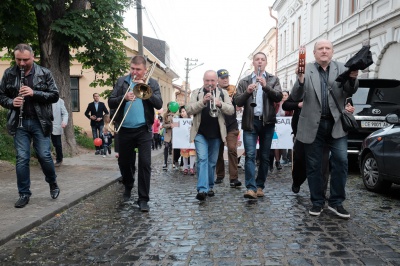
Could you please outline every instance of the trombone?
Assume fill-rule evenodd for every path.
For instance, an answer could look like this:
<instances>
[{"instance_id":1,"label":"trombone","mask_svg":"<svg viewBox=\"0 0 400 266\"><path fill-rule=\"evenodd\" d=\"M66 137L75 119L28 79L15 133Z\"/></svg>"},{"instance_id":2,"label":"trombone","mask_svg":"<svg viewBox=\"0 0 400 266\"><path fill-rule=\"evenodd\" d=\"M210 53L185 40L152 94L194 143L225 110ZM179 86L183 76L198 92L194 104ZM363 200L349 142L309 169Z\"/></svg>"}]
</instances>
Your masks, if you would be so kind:
<instances>
[{"instance_id":1,"label":"trombone","mask_svg":"<svg viewBox=\"0 0 400 266\"><path fill-rule=\"evenodd\" d=\"M136 74L131 80L130 84L123 97L108 126L109 130L118 133L120 129L136 98L140 99L145 100L149 99L152 95L152 91L151 87L147 84L154 71L156 66L156 62L153 62L151 66L149 68L144 77L146 82L142 83L136 83L135 85L134 81L136 78ZM115 131L111 127L118 112L124 101L126 96L131 90L134 94L134 98L130 103L130 104L123 117L119 125Z\"/></svg>"}]
</instances>

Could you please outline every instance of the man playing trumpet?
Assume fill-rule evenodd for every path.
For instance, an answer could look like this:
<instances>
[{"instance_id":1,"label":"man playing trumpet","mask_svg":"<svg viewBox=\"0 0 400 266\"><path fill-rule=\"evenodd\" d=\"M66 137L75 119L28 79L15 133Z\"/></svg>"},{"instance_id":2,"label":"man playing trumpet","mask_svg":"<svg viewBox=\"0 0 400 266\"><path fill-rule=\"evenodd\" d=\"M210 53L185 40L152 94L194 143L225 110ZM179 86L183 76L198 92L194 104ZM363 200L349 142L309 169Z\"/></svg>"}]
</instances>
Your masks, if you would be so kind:
<instances>
[{"instance_id":1,"label":"man playing trumpet","mask_svg":"<svg viewBox=\"0 0 400 266\"><path fill-rule=\"evenodd\" d=\"M217 73L212 70L207 70L203 77L203 87L192 92L190 101L186 107L186 111L189 116L193 115L193 123L190 134L190 142L194 141L197 155L197 170L198 180L197 189L198 193L196 199L201 201L205 200L207 196L211 197L214 196L214 176L216 163L221 142L225 142L227 133L225 123L224 114L231 115L234 111L232 103L226 90L217 89Z\"/></svg>"},{"instance_id":2,"label":"man playing trumpet","mask_svg":"<svg viewBox=\"0 0 400 266\"><path fill-rule=\"evenodd\" d=\"M117 109L115 116L115 121L121 126L118 132L119 144L119 154L118 163L120 168L125 189L123 196L125 202L131 198L131 193L134 183L131 162L134 155L134 149L137 147L139 151L138 174L138 204L141 211L148 212L149 208L148 204L150 188L151 162L152 131L152 127L154 120L154 109L161 109L163 104L160 91L159 85L156 80L150 78L150 73L147 74L146 59L142 56L137 55L132 58L130 64L130 74L119 78L108 101L109 109ZM142 98L136 97L134 93L130 89L136 85L145 86L146 82L150 91L147 96Z\"/></svg>"}]
</instances>

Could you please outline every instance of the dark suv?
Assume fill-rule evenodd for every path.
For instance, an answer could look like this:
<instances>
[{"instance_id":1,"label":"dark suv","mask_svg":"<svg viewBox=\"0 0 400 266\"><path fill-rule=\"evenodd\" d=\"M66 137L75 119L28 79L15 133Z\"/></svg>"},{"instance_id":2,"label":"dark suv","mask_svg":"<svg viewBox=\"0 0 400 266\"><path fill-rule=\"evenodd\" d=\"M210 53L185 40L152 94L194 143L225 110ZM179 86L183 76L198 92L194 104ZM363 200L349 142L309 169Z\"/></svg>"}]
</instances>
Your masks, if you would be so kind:
<instances>
[{"instance_id":1,"label":"dark suv","mask_svg":"<svg viewBox=\"0 0 400 266\"><path fill-rule=\"evenodd\" d=\"M387 114L391 113L400 108L400 80L380 79L359 79L359 87L357 92L353 95L352 100L355 110L354 115L359 125L359 130L356 132L349 132L348 137L348 154L359 154L362 142L368 135L375 131L388 125L385 121L385 118Z\"/></svg>"}]
</instances>

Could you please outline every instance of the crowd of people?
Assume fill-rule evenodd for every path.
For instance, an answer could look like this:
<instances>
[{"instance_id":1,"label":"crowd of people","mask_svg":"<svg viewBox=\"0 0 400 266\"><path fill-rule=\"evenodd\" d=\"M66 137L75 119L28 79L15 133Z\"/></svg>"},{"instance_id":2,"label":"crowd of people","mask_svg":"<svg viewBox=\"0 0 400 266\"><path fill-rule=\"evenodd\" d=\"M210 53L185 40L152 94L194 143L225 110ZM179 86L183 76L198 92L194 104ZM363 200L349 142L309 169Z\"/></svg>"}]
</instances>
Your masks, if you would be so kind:
<instances>
[{"instance_id":1,"label":"crowd of people","mask_svg":"<svg viewBox=\"0 0 400 266\"><path fill-rule=\"evenodd\" d=\"M333 60L333 44L328 40L322 39L315 43L313 51L315 61L306 65L304 71L296 70L297 80L290 92L282 89L279 78L266 71L267 57L263 52L256 52L252 57L253 72L240 80L234 85L230 85L228 69L209 70L204 73L202 87L192 91L189 102L175 111L168 102L162 115L155 111L163 108L159 83L147 75L147 59L142 56L135 56L130 60L129 74L118 79L108 100L109 111L97 92L93 94L93 102L88 104L85 115L90 121L93 139L102 139L99 143L95 142L95 155L110 156L113 144L121 175L121 181L124 186L123 201L131 200L135 179L137 156L138 160L137 174L138 186L137 204L142 212L149 212L151 168L151 151L163 148L163 171L170 169L168 162L172 162L172 168L179 169L183 175L197 175L196 200L203 201L216 195L214 186L224 183L226 171L229 175L229 187L241 188L238 172L238 157L239 135L241 130L244 150L244 199L253 200L265 196L268 174L276 167L277 171L282 170L282 164L292 164L292 191L298 194L302 185L307 179L312 207L308 210L310 215L319 216L327 201L329 210L343 218L350 218L349 214L343 206L346 196L345 187L348 167L347 154L347 133L342 128L339 110L334 106L332 93L347 112L354 112L354 107L345 104L345 100L358 90L357 71L351 71L349 80L339 83L334 80L346 70L344 64ZM7 124L10 134L14 136L14 142L17 153L16 173L19 198L15 204L15 208L24 208L31 196L29 171L30 145L32 140L46 180L49 184L51 198L56 199L60 193L55 168L61 166L63 160L61 134L68 123L68 114L63 101L59 96L58 88L49 70L34 63L34 52L28 44L18 44L14 50L16 65L5 70L0 87L0 104L11 111ZM278 117L292 117L293 149L271 149ZM174 148L173 133L176 126L175 118L191 119L189 142L194 144L194 148ZM147 96L137 97L131 89L137 85L146 86L149 92ZM43 76L46 89L38 88L35 82L37 75ZM55 149L55 162L51 154L51 141ZM241 129L238 122L237 112L241 113ZM224 170L227 160L228 171Z\"/></svg>"}]
</instances>

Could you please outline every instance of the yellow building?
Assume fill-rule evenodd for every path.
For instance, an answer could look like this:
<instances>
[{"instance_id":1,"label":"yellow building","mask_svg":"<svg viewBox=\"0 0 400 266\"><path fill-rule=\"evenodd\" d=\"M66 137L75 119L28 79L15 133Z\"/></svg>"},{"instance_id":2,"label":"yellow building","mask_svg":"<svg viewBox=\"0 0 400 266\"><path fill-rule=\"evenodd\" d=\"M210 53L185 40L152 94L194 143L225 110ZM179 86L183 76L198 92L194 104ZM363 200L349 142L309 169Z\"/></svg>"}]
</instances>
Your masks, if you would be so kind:
<instances>
[{"instance_id":1,"label":"yellow building","mask_svg":"<svg viewBox=\"0 0 400 266\"><path fill-rule=\"evenodd\" d=\"M96 75L92 69L82 69L82 64L73 59L70 67L71 87L71 107L73 120L73 124L83 128L90 136L91 134L90 121L83 115L89 103L93 101L93 92L101 93L108 89L113 89L110 87L99 87L93 88L88 85L98 77ZM169 62L165 58L169 58L169 48L167 44L160 40L156 40L158 43L157 48L159 57L163 55L166 57L162 58L157 58L151 50L147 49L146 42L151 43L154 39L146 37L146 41L144 41L144 55L152 62L156 62L157 66L152 76L159 83L163 102L163 109L166 109L166 104L170 101L175 101L175 90L172 83L172 80L177 79L178 75L168 67ZM131 57L138 54L138 41L130 33L126 32L127 39L123 41L126 48L127 61L129 61ZM6 68L10 67L10 62L6 61L0 60L0 80ZM99 99L104 102L108 108L107 99ZM74 49L70 53L74 59L75 54ZM0 57L4 57L5 51L1 51ZM40 54L36 50L36 55ZM127 68L126 73L130 72ZM164 112L161 109L159 113Z\"/></svg>"}]
</instances>

